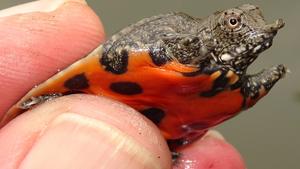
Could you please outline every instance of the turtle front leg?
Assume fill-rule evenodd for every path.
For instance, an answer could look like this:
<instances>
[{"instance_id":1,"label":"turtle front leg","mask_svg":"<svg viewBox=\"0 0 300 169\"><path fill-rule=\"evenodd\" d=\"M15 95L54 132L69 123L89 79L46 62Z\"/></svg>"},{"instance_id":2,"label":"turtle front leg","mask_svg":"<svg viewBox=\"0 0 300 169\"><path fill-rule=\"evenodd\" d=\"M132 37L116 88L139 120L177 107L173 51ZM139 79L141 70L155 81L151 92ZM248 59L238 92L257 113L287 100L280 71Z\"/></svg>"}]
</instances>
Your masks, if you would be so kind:
<instances>
[{"instance_id":1,"label":"turtle front leg","mask_svg":"<svg viewBox=\"0 0 300 169\"><path fill-rule=\"evenodd\" d=\"M19 108L25 110L31 109L31 108L35 106L43 103L47 101L49 101L62 96L64 94L60 93L52 93L48 94L45 94L40 96L34 97L32 97L27 100L19 105Z\"/></svg>"},{"instance_id":2,"label":"turtle front leg","mask_svg":"<svg viewBox=\"0 0 300 169\"><path fill-rule=\"evenodd\" d=\"M243 107L246 109L252 106L261 98L266 95L279 79L283 78L287 71L287 68L282 65L278 65L262 71L261 72L254 75L249 75L245 77L246 79L242 85L241 88L241 92L245 98Z\"/></svg>"}]
</instances>

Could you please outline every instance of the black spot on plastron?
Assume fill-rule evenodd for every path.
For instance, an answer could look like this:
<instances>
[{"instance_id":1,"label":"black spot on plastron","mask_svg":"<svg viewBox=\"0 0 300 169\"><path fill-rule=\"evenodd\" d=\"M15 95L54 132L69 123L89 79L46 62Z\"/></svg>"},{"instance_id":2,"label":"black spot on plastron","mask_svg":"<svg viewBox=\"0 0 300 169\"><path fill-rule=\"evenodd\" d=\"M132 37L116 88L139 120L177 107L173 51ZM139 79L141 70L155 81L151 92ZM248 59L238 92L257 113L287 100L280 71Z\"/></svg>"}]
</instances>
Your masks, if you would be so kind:
<instances>
[{"instance_id":1,"label":"black spot on plastron","mask_svg":"<svg viewBox=\"0 0 300 169\"><path fill-rule=\"evenodd\" d=\"M64 84L65 87L71 90L80 90L85 89L89 87L89 83L87 78L86 77L84 73L80 73L82 74L78 74L67 80Z\"/></svg>"},{"instance_id":2,"label":"black spot on plastron","mask_svg":"<svg viewBox=\"0 0 300 169\"><path fill-rule=\"evenodd\" d=\"M105 51L100 59L100 62L103 67L104 65L105 70L111 72L115 74L122 74L126 72L127 71L128 61L128 51L124 49L119 53L112 49L113 51L111 52Z\"/></svg>"},{"instance_id":3,"label":"black spot on plastron","mask_svg":"<svg viewBox=\"0 0 300 169\"><path fill-rule=\"evenodd\" d=\"M229 80L226 76L226 73L224 72L221 73L223 74L219 76L214 82L213 86L211 90L200 93L200 96L206 97L210 97L214 96L220 92L224 90L224 89L227 85Z\"/></svg>"},{"instance_id":4,"label":"black spot on plastron","mask_svg":"<svg viewBox=\"0 0 300 169\"><path fill-rule=\"evenodd\" d=\"M166 52L165 48L159 47L157 48L150 48L149 50L149 54L154 64L158 66L161 66L165 64L170 60L166 54Z\"/></svg>"},{"instance_id":5,"label":"black spot on plastron","mask_svg":"<svg viewBox=\"0 0 300 169\"><path fill-rule=\"evenodd\" d=\"M152 121L153 123L158 125L165 116L165 112L161 109L157 108L150 108L140 111L141 113L142 114Z\"/></svg>"},{"instance_id":6,"label":"black spot on plastron","mask_svg":"<svg viewBox=\"0 0 300 169\"><path fill-rule=\"evenodd\" d=\"M138 84L133 82L115 82L110 85L110 89L115 92L119 94L126 95L132 95L141 94L143 91L142 87Z\"/></svg>"}]
</instances>

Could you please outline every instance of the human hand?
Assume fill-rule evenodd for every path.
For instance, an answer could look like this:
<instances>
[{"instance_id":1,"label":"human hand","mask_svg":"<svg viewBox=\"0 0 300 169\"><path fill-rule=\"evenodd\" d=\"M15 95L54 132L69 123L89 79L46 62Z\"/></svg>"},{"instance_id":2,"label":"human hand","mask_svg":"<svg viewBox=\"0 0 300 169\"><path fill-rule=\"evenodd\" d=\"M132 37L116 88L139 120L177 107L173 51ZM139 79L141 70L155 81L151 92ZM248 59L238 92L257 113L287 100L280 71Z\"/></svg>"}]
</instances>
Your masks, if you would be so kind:
<instances>
[{"instance_id":1,"label":"human hand","mask_svg":"<svg viewBox=\"0 0 300 169\"><path fill-rule=\"evenodd\" d=\"M170 153L166 144L158 129L149 121L137 112L127 106L112 100L100 97L87 95L71 95L56 99L36 107L19 116L0 130L0 163L1 169L24 168L37 169L56 168L67 169L86 168L129 168L133 169L148 168L171 168L171 162ZM5 10L0 12L0 93L1 97L0 108L0 117L30 89L48 78L58 70L63 68L88 53L104 40L104 33L102 25L97 17L83 0L43 0ZM206 136L181 150L182 156L173 168L180 169L184 168L219 169L244 169L245 166L239 154L217 132L209 132Z\"/></svg>"}]
</instances>

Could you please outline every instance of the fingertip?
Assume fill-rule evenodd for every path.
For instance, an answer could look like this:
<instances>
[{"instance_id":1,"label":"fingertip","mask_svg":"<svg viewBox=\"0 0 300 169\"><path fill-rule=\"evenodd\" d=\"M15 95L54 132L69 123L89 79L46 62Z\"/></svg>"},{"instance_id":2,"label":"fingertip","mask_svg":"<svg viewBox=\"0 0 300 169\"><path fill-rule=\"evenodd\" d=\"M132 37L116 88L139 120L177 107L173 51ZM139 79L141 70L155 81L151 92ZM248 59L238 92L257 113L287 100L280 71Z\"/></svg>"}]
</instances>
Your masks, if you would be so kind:
<instances>
[{"instance_id":1,"label":"fingertip","mask_svg":"<svg viewBox=\"0 0 300 169\"><path fill-rule=\"evenodd\" d=\"M174 169L183 169L189 167L192 169L196 168L207 169L247 169L244 161L240 154L231 144L227 143L223 136L219 132L215 131L209 131L205 136L180 150L181 155L178 161L177 165L174 166Z\"/></svg>"},{"instance_id":2,"label":"fingertip","mask_svg":"<svg viewBox=\"0 0 300 169\"><path fill-rule=\"evenodd\" d=\"M38 1L34 1L26 3L11 7L6 9L0 10L0 17L5 17L19 14L23 14L35 12L50 12L55 10L61 6L65 3L70 2L75 2L80 3L85 5L87 4L85 0L36 0Z\"/></svg>"}]
</instances>

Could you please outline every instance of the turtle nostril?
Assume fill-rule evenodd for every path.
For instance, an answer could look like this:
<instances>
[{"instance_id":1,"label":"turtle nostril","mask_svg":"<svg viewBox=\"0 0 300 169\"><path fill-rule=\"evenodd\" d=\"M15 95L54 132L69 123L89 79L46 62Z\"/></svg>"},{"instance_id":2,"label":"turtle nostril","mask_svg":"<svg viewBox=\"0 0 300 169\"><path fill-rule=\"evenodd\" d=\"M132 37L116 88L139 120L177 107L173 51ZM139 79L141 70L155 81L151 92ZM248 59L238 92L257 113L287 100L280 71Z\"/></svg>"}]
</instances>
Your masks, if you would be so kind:
<instances>
[{"instance_id":1,"label":"turtle nostril","mask_svg":"<svg viewBox=\"0 0 300 169\"><path fill-rule=\"evenodd\" d=\"M277 20L273 23L269 24L265 26L265 30L268 32L276 32L283 27L284 27L285 23L284 23L283 19L279 19Z\"/></svg>"},{"instance_id":2,"label":"turtle nostril","mask_svg":"<svg viewBox=\"0 0 300 169\"><path fill-rule=\"evenodd\" d=\"M278 19L277 21L276 19L277 28L280 29L283 27L284 27L285 23L284 23L283 19Z\"/></svg>"}]
</instances>

